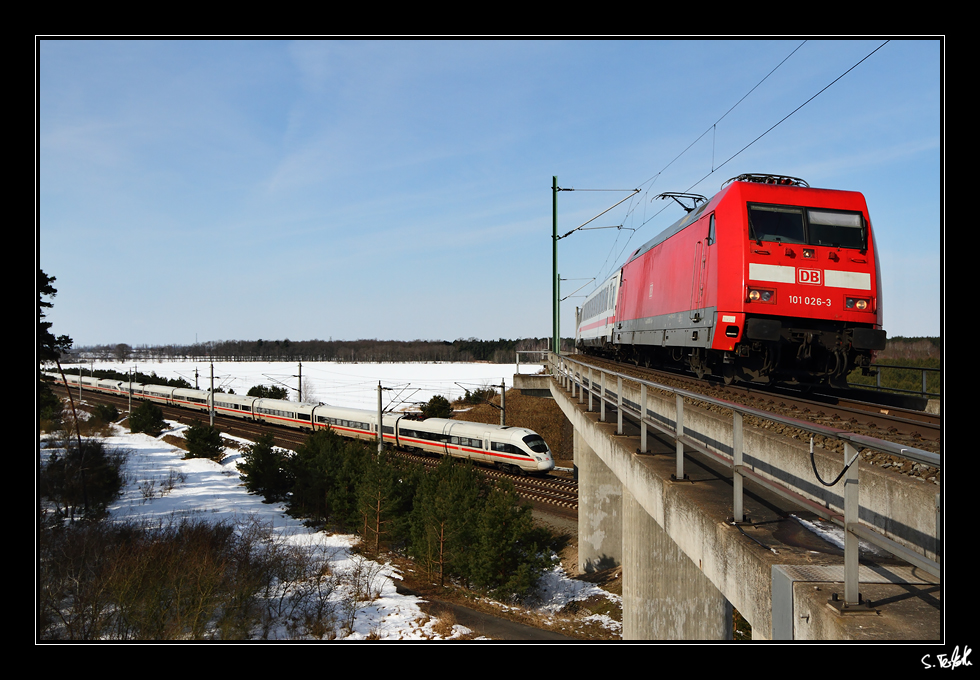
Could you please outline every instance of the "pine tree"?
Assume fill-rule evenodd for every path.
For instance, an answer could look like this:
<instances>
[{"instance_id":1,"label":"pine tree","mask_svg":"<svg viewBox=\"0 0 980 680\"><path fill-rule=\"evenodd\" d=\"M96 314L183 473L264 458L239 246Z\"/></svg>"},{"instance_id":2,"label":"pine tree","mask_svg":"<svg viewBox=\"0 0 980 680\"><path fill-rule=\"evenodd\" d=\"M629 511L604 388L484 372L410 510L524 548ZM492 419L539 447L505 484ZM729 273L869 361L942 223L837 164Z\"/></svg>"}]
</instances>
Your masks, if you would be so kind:
<instances>
[{"instance_id":1,"label":"pine tree","mask_svg":"<svg viewBox=\"0 0 980 680\"><path fill-rule=\"evenodd\" d=\"M407 531L407 518L415 491L415 474L382 451L364 464L357 490L358 507L363 521L361 536L367 541L372 541L376 552L380 550L382 543L389 543L403 539Z\"/></svg>"},{"instance_id":2,"label":"pine tree","mask_svg":"<svg viewBox=\"0 0 980 680\"><path fill-rule=\"evenodd\" d=\"M39 362L37 400L37 410L42 419L55 423L61 423L61 401L51 390L48 379L40 375L41 364L58 360L62 354L70 349L73 341L67 334L56 337L51 331L52 323L45 320L45 309L53 308L53 303L48 300L55 297L57 292L53 285L56 277L50 277L39 269L37 275L38 302L37 353Z\"/></svg>"},{"instance_id":3,"label":"pine tree","mask_svg":"<svg viewBox=\"0 0 980 680\"><path fill-rule=\"evenodd\" d=\"M472 567L471 576L474 584L489 591L497 598L513 597L523 599L532 593L539 579L546 570L553 567L552 536L545 530L534 526L530 505L521 501L511 483L504 481L490 492L479 520L479 536L472 552Z\"/></svg>"},{"instance_id":4,"label":"pine tree","mask_svg":"<svg viewBox=\"0 0 980 680\"><path fill-rule=\"evenodd\" d=\"M285 450L276 448L273 436L265 433L244 450L238 467L242 481L249 492L261 495L269 502L281 501L286 499L293 486L293 479L289 469L289 455Z\"/></svg>"},{"instance_id":5,"label":"pine tree","mask_svg":"<svg viewBox=\"0 0 980 680\"><path fill-rule=\"evenodd\" d=\"M66 335L55 337L51 331L51 322L44 321L45 316L44 309L49 309L53 307L52 303L43 298L54 298L58 292L53 285L56 279L47 275L40 268L37 273L38 299L38 315L39 319L37 336L38 346L38 358L40 362L54 361L60 358L61 354L70 349L72 345L72 339Z\"/></svg>"},{"instance_id":6,"label":"pine tree","mask_svg":"<svg viewBox=\"0 0 980 680\"><path fill-rule=\"evenodd\" d=\"M219 463L224 457L224 449L219 430L209 425L201 423L196 423L189 426L184 434L187 447L187 453L186 458L206 458Z\"/></svg>"},{"instance_id":7,"label":"pine tree","mask_svg":"<svg viewBox=\"0 0 980 680\"><path fill-rule=\"evenodd\" d=\"M133 410L128 419L129 426L132 433L145 433L156 438L166 428L166 424L163 415L162 409L157 405L151 402L143 402Z\"/></svg>"},{"instance_id":8,"label":"pine tree","mask_svg":"<svg viewBox=\"0 0 980 680\"><path fill-rule=\"evenodd\" d=\"M358 526L360 517L356 500L357 481L366 462L371 455L370 449L361 442L346 440L330 430L319 430L308 437L307 441L297 449L296 455L290 458L288 469L295 481L290 499L290 513L297 515L332 521L340 529Z\"/></svg>"},{"instance_id":9,"label":"pine tree","mask_svg":"<svg viewBox=\"0 0 980 680\"><path fill-rule=\"evenodd\" d=\"M451 418L453 414L452 406L446 397L439 395L434 395L428 402L421 407L421 413L424 418Z\"/></svg>"},{"instance_id":10,"label":"pine tree","mask_svg":"<svg viewBox=\"0 0 980 680\"><path fill-rule=\"evenodd\" d=\"M287 390L285 388L278 386L271 386L257 385L249 389L247 396L282 400L286 400L288 396Z\"/></svg>"},{"instance_id":11,"label":"pine tree","mask_svg":"<svg viewBox=\"0 0 980 680\"><path fill-rule=\"evenodd\" d=\"M477 522L485 501L482 482L472 465L457 462L448 457L442 459L436 469L423 476L416 491L411 519L411 552L431 576L438 576L440 583L444 586L446 575L453 574L469 580L470 574L469 551L477 536Z\"/></svg>"}]
</instances>

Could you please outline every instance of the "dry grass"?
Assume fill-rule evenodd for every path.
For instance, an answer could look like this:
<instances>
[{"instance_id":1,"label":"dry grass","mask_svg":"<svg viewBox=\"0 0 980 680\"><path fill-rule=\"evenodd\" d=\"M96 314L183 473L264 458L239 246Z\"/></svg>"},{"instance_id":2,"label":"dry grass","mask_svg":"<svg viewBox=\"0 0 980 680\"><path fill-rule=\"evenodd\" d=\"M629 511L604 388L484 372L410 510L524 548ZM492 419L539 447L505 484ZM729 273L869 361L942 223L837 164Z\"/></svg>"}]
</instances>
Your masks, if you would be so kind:
<instances>
[{"instance_id":1,"label":"dry grass","mask_svg":"<svg viewBox=\"0 0 980 680\"><path fill-rule=\"evenodd\" d=\"M161 437L162 441L184 451L188 450L185 438L174 435L168 434ZM223 437L221 439L223 446L234 449L241 449L241 443L236 441Z\"/></svg>"},{"instance_id":2,"label":"dry grass","mask_svg":"<svg viewBox=\"0 0 980 680\"><path fill-rule=\"evenodd\" d=\"M77 427L79 434L83 437L99 437L106 438L112 434L112 424L104 420L88 406L76 405L75 413L78 417ZM60 423L46 420L41 420L39 429L43 432L52 432L60 426L73 437L76 432L76 423L67 400L63 400L64 406Z\"/></svg>"},{"instance_id":3,"label":"dry grass","mask_svg":"<svg viewBox=\"0 0 980 680\"><path fill-rule=\"evenodd\" d=\"M433 633L443 638L449 638L453 636L454 632L454 627L458 624L455 616L451 611L447 610L439 614L430 628Z\"/></svg>"},{"instance_id":4,"label":"dry grass","mask_svg":"<svg viewBox=\"0 0 980 680\"><path fill-rule=\"evenodd\" d=\"M162 437L162 441L184 451L187 451L187 445L186 441L183 437L179 437L174 435L167 434Z\"/></svg>"},{"instance_id":5,"label":"dry grass","mask_svg":"<svg viewBox=\"0 0 980 680\"><path fill-rule=\"evenodd\" d=\"M591 616L595 614L607 614L617 621L622 622L622 608L603 597L597 597L571 605L564 611L553 614L536 611L512 604L502 604L452 582L444 586L433 583L416 570L411 562L401 557L390 555L386 558L398 566L403 578L399 585L402 590L422 598L421 607L427 617L419 621L420 626L435 620L434 631L446 638L452 636L452 628L457 622L447 604L452 603L496 617L506 619L534 627L564 634L570 637L585 640L621 640L621 634L609 630ZM621 570L615 569L589 579L610 592L615 592L617 585L621 591ZM452 639L474 639L476 633Z\"/></svg>"}]
</instances>

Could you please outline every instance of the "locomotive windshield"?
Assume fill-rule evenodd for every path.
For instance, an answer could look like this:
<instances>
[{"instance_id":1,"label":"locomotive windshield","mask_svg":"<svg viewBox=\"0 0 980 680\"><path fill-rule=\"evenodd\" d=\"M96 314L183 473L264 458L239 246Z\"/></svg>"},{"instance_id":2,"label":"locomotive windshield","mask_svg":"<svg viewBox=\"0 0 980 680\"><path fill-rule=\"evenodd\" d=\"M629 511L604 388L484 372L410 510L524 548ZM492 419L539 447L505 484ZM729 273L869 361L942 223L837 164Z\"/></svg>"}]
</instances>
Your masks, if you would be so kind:
<instances>
[{"instance_id":1,"label":"locomotive windshield","mask_svg":"<svg viewBox=\"0 0 980 680\"><path fill-rule=\"evenodd\" d=\"M537 435L528 435L523 438L523 440L530 450L537 453L548 453L549 451L547 445L541 437Z\"/></svg>"},{"instance_id":2,"label":"locomotive windshield","mask_svg":"<svg viewBox=\"0 0 980 680\"><path fill-rule=\"evenodd\" d=\"M866 241L863 217L860 213L808 209L808 215L810 243L816 245L837 246L845 248L866 249Z\"/></svg>"},{"instance_id":3,"label":"locomotive windshield","mask_svg":"<svg viewBox=\"0 0 980 680\"><path fill-rule=\"evenodd\" d=\"M867 246L867 237L863 215L859 212L806 208L793 206L748 204L749 232L751 240L814 245L865 250Z\"/></svg>"}]
</instances>

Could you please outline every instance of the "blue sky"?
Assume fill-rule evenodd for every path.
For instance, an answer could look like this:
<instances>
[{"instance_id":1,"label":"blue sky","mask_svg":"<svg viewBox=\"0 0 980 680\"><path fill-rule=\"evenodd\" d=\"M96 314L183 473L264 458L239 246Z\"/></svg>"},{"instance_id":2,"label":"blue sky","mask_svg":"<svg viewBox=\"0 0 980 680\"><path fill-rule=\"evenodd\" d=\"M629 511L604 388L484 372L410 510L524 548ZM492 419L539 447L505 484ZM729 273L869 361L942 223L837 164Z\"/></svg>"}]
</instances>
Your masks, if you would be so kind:
<instances>
[{"instance_id":1,"label":"blue sky","mask_svg":"<svg viewBox=\"0 0 980 680\"><path fill-rule=\"evenodd\" d=\"M124 342L135 345L230 339L438 339L548 336L551 331L551 181L577 190L559 193L559 233L566 233L628 195L624 192L587 192L583 189L642 190L591 225L627 228L576 232L558 245L563 295L608 275L627 254L677 219L681 210L650 199L663 191L717 192L724 181L746 171L802 176L811 186L862 191L867 198L883 267L885 327L890 336L941 334L942 44L939 40L893 40L749 148L731 157L882 44L882 40L681 40L513 41L39 40L37 67L37 259L59 288L49 319L79 345ZM572 336L576 297L562 303L562 334ZM788 59L731 112L724 114L792 52Z\"/></svg>"}]
</instances>

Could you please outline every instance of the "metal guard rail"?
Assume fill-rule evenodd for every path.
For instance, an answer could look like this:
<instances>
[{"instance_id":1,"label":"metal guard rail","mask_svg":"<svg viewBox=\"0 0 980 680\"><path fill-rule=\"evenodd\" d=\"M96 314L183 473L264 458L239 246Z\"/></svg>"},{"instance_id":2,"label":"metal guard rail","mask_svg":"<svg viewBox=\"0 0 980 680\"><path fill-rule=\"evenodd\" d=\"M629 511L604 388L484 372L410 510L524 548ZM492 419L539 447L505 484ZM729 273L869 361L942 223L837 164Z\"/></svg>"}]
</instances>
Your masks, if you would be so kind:
<instances>
[{"instance_id":1,"label":"metal guard rail","mask_svg":"<svg viewBox=\"0 0 980 680\"><path fill-rule=\"evenodd\" d=\"M858 523L859 497L857 457L859 450L868 448L941 469L941 456L931 452L796 419L596 367L568 357L550 354L551 371L575 397L576 386L589 394L589 408L591 412L593 396L600 398L600 421L605 422L605 406L607 402L617 405L617 434L623 434L622 418L624 412L638 420L641 431L641 450L646 451L647 427L651 427L675 439L677 448L676 479L683 479L683 450L686 445L732 470L734 483L733 514L736 523L744 520L742 508L742 477L747 477L782 497L807 509L842 528L845 532L845 606L858 606L858 538L873 544L939 578L940 564ZM846 470L837 481L844 483L844 516L832 511L792 490L770 480L742 464L742 421L745 416L751 416L797 428L811 433L842 441L845 449ZM733 457L710 450L699 441L684 434L683 417L683 402L685 397L731 410L733 414ZM674 394L677 408L676 429L652 420L623 401L622 383L624 379L640 385L642 409L646 410L646 393L648 388ZM606 396L606 376L617 379L616 399ZM579 377L569 369L570 365L580 366ZM593 372L599 373L599 385L597 390Z\"/></svg>"}]
</instances>

